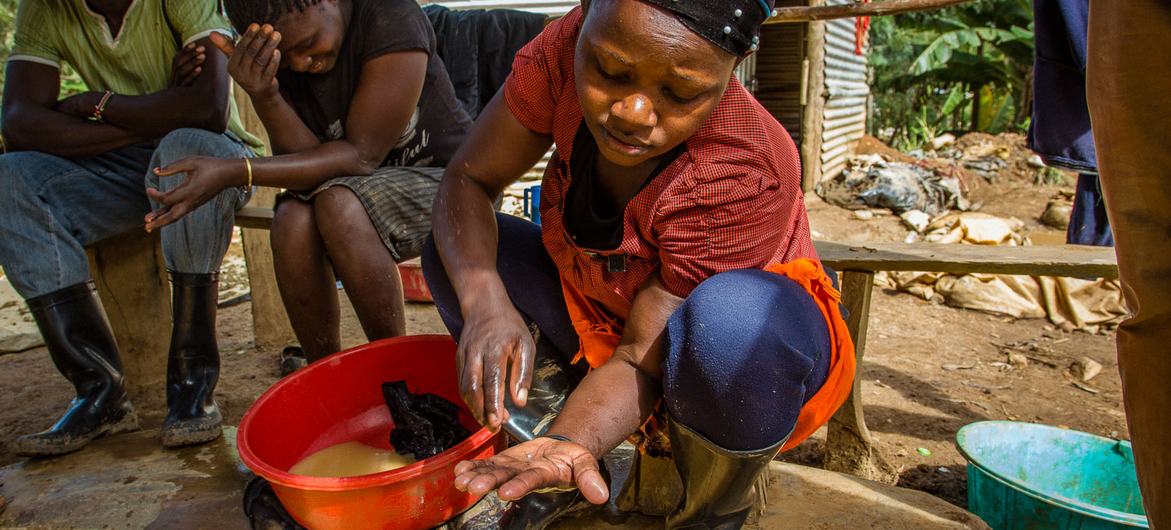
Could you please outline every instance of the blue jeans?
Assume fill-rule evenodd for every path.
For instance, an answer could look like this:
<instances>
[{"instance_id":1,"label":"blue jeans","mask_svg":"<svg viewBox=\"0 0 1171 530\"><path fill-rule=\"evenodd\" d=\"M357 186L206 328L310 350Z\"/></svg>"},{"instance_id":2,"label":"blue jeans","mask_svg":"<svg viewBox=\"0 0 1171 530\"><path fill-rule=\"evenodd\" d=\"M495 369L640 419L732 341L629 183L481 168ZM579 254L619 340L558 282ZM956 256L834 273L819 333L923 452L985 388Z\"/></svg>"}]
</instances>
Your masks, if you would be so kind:
<instances>
[{"instance_id":1,"label":"blue jeans","mask_svg":"<svg viewBox=\"0 0 1171 530\"><path fill-rule=\"evenodd\" d=\"M186 176L159 177L152 171L188 156L209 156L227 158L251 156L251 151L235 137L197 129L177 129L156 142L135 145L93 156L65 158L39 152L18 152L0 155L0 265L19 294L27 299L90 280L85 247L112 236L143 227L145 214L160 206L151 202L144 190L149 187L167 191L180 185ZM161 238L167 269L182 273L216 273L230 242L235 213L248 199L249 193L241 188L228 188L174 224L161 228Z\"/></svg>"},{"instance_id":2,"label":"blue jeans","mask_svg":"<svg viewBox=\"0 0 1171 530\"><path fill-rule=\"evenodd\" d=\"M755 450L771 446L791 434L801 408L824 384L829 369L830 343L827 325L815 302L802 287L784 277L758 270L732 270L712 276L697 286L669 318L666 328L663 399L674 421L679 421L722 447L734 450ZM540 227L526 220L497 213L499 232L497 267L512 302L527 321L535 322L542 334L568 359L578 351L578 338L570 322L556 267L541 244ZM429 238L422 255L423 271L441 317L454 337L459 338L463 324L460 305L432 242Z\"/></svg>"}]
</instances>

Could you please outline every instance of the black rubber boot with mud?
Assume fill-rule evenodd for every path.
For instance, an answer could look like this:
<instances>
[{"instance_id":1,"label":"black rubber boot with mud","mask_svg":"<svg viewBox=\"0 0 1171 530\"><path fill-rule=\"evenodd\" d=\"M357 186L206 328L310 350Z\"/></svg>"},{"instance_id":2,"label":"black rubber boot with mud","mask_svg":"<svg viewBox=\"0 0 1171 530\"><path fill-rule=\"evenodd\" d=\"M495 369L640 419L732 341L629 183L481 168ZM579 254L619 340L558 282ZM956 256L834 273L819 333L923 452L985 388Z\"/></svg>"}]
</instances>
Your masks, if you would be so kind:
<instances>
[{"instance_id":1,"label":"black rubber boot with mud","mask_svg":"<svg viewBox=\"0 0 1171 530\"><path fill-rule=\"evenodd\" d=\"M739 529L743 526L760 493L756 490L758 481L763 477L770 463L778 453L785 439L771 447L753 451L734 451L719 446L672 418L668 427L671 444L672 457L683 483L683 496L676 511L667 517L666 528L672 530L698 530L702 529L723 530Z\"/></svg>"},{"instance_id":2,"label":"black rubber boot with mud","mask_svg":"<svg viewBox=\"0 0 1171 530\"><path fill-rule=\"evenodd\" d=\"M82 283L27 300L28 305L56 367L75 387L76 395L65 414L49 429L44 432L18 437L11 448L21 456L51 456L69 453L80 449L93 440L103 435L130 431L138 429L137 417L124 389L121 363L112 333L99 304L87 283Z\"/></svg>"},{"instance_id":3,"label":"black rubber boot with mud","mask_svg":"<svg viewBox=\"0 0 1171 530\"><path fill-rule=\"evenodd\" d=\"M172 272L173 328L168 360L166 393L168 410L161 432L161 442L166 447L177 447L208 442L219 437L222 431L222 417L213 395L219 377L220 361L215 329L218 289L218 273L198 274Z\"/></svg>"}]
</instances>

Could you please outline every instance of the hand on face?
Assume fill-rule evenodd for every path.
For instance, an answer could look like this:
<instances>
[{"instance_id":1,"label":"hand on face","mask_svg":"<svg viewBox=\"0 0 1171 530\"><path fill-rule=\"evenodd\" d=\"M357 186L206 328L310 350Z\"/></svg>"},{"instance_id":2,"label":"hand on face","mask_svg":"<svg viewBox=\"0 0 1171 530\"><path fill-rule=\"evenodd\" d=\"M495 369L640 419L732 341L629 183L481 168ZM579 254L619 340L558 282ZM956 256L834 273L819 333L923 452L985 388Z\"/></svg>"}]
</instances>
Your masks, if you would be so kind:
<instances>
[{"instance_id":1,"label":"hand on face","mask_svg":"<svg viewBox=\"0 0 1171 530\"><path fill-rule=\"evenodd\" d=\"M146 192L150 198L161 204L161 208L147 214L144 219L148 232L177 221L218 194L224 189L231 186L233 181L244 169L244 162L238 159L222 159L211 157L189 157L180 160L164 168L157 168L153 171L161 178L185 178L183 183L167 192L162 192L154 188L147 188Z\"/></svg>"},{"instance_id":2,"label":"hand on face","mask_svg":"<svg viewBox=\"0 0 1171 530\"><path fill-rule=\"evenodd\" d=\"M521 316L511 306L487 313L480 313L481 317L468 319L461 334L457 354L457 369L459 376L461 395L479 422L496 431L510 416L504 406L506 378L511 382L508 393L514 404L522 408L527 401L535 355L535 344Z\"/></svg>"},{"instance_id":3,"label":"hand on face","mask_svg":"<svg viewBox=\"0 0 1171 530\"><path fill-rule=\"evenodd\" d=\"M521 443L486 460L460 462L455 469L455 487L479 497L496 488L500 499L507 501L515 501L536 490L547 488L564 488L577 487L590 503L603 504L608 500L609 492L605 481L599 470L596 458L583 446L570 442L563 442L547 438L537 438L532 441Z\"/></svg>"},{"instance_id":4,"label":"hand on face","mask_svg":"<svg viewBox=\"0 0 1171 530\"><path fill-rule=\"evenodd\" d=\"M205 51L205 47L194 43L190 43L179 50L174 59L172 64L171 87L177 87L190 86L198 77L202 70L202 66L206 59Z\"/></svg>"},{"instance_id":5,"label":"hand on face","mask_svg":"<svg viewBox=\"0 0 1171 530\"><path fill-rule=\"evenodd\" d=\"M271 25L260 26L251 24L240 39L234 44L218 33L212 33L210 37L213 43L229 58L228 71L234 80L252 97L269 97L278 94L278 82L275 76L281 61L281 53L277 48L281 39L281 34L273 29Z\"/></svg>"}]
</instances>

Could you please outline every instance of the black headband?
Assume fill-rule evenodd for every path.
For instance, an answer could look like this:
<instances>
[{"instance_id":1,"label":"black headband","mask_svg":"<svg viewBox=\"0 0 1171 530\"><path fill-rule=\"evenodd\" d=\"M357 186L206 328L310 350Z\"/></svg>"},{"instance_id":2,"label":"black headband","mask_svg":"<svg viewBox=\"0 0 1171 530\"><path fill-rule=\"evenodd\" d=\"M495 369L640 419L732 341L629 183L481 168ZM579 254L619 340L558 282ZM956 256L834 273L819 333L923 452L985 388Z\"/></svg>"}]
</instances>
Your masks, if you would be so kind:
<instances>
[{"instance_id":1,"label":"black headband","mask_svg":"<svg viewBox=\"0 0 1171 530\"><path fill-rule=\"evenodd\" d=\"M736 56L743 56L759 48L759 30L762 23L772 15L774 0L640 0L675 14L676 18L696 33Z\"/></svg>"}]
</instances>

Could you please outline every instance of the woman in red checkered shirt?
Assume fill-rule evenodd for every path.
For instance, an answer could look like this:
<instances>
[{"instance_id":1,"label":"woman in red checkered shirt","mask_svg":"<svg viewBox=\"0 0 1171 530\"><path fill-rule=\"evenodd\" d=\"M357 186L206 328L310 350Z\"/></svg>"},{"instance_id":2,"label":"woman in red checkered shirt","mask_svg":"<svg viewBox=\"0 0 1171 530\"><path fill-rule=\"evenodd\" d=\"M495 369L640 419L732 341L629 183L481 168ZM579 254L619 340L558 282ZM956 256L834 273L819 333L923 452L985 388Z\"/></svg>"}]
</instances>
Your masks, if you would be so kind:
<instances>
[{"instance_id":1,"label":"woman in red checkered shirt","mask_svg":"<svg viewBox=\"0 0 1171 530\"><path fill-rule=\"evenodd\" d=\"M797 444L824 423L849 393L854 370L852 347L837 307L837 293L815 256L803 203L797 152L788 135L731 74L738 61L759 47L759 26L773 10L766 0L592 0L551 25L518 54L505 88L485 109L443 177L434 211L434 242L424 250L424 270L442 318L459 342L459 377L464 399L483 424L504 429L523 442L486 461L460 463L455 485L478 495L497 488L500 499L518 502L514 517L538 528L557 516L574 495L599 505L610 496L598 459L648 423L669 435L671 453L684 483L684 496L668 518L668 527L739 527L750 510L753 482L780 450ZM492 201L539 160L552 143L557 149L542 181L541 226L493 212ZM546 487L575 487L575 492L525 495ZM665 419L647 422L656 409Z\"/></svg>"}]
</instances>

